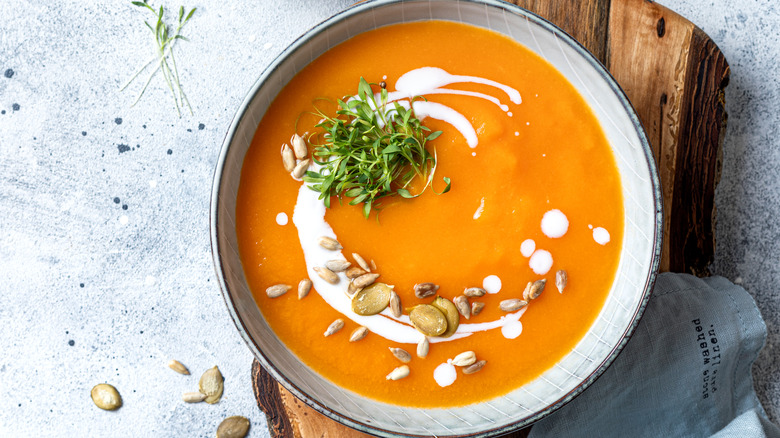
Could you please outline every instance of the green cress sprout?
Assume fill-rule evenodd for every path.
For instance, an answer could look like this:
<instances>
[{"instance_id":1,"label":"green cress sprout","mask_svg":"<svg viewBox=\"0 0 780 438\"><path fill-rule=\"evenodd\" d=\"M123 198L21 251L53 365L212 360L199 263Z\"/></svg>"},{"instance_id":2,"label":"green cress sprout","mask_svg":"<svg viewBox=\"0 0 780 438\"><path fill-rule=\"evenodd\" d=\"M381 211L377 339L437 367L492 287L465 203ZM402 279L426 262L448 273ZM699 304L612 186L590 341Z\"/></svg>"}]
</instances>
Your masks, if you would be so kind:
<instances>
[{"instance_id":1,"label":"green cress sprout","mask_svg":"<svg viewBox=\"0 0 780 438\"><path fill-rule=\"evenodd\" d=\"M319 198L330 208L330 197L351 198L349 205L363 204L363 215L368 218L372 209L381 210L381 199L397 194L404 198L414 198L420 195L431 185L436 168L436 152L430 153L426 148L426 143L438 137L442 131L431 132L415 115L412 104L408 110L397 102L387 103L388 91L382 86L378 103L371 85L361 76L357 96L337 101L339 108L334 118L318 110L316 114L322 120L315 126L323 131L324 144L317 145L313 154L315 162L321 166L319 171L307 171L302 180L313 190L320 193ZM409 192L409 186L417 178L427 183L416 195ZM449 177L443 177L446 186L440 194L448 192L452 186ZM412 102L420 98L412 98Z\"/></svg>"}]
</instances>

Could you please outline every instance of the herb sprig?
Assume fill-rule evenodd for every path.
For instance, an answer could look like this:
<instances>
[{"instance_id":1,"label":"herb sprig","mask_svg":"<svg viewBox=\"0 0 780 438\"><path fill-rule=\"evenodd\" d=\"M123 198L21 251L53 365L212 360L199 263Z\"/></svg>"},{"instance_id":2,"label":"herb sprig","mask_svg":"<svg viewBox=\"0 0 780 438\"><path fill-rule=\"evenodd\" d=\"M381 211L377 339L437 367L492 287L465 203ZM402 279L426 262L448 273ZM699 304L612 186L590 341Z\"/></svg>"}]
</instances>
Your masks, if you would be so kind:
<instances>
[{"instance_id":1,"label":"herb sprig","mask_svg":"<svg viewBox=\"0 0 780 438\"><path fill-rule=\"evenodd\" d=\"M150 10L157 17L154 27L144 20L144 24L155 34L155 55L140 68L134 74L120 89L121 92L131 83L151 64L156 61L158 62L131 106L135 105L143 95L156 73L161 71L165 81L171 92L178 115L181 116L181 107L187 106L191 115L193 114L192 108L181 85L179 74L174 54L174 47L178 40L190 41L181 34L182 29L194 14L196 8L191 9L185 16L185 8L181 5L178 12L178 25L174 28L164 22L164 9L161 5L158 11L150 5L147 0L141 1L131 1L133 5ZM168 61L170 57L170 65Z\"/></svg>"},{"instance_id":2,"label":"herb sprig","mask_svg":"<svg viewBox=\"0 0 780 438\"><path fill-rule=\"evenodd\" d=\"M307 171L302 180L313 190L321 193L319 197L329 208L331 197L350 198L349 205L363 204L363 214L367 219L373 209L380 210L383 198L397 194L405 198L414 198L419 196L431 185L437 165L435 147L432 155L426 148L426 143L438 137L442 131L431 132L415 115L412 104L418 98L412 99L408 109L397 102L388 103L388 91L382 86L378 103L371 85L361 76L357 95L346 100L338 100L339 109L334 117L317 110L317 114L322 120L315 126L323 130L324 143L317 146L313 154L315 162L320 165L319 171ZM415 194L410 193L409 187L416 178L426 182L424 188ZM443 177L446 186L440 194L448 192L451 187L450 177Z\"/></svg>"}]
</instances>

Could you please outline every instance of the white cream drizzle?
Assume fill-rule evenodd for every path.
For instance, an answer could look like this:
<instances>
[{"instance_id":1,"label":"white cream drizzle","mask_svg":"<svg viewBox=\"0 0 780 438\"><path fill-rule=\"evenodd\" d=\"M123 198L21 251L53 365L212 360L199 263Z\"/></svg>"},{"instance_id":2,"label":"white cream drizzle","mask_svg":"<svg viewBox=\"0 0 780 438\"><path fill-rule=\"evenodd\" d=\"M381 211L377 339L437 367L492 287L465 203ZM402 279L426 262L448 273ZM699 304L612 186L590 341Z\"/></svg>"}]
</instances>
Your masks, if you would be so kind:
<instances>
[{"instance_id":1,"label":"white cream drizzle","mask_svg":"<svg viewBox=\"0 0 780 438\"><path fill-rule=\"evenodd\" d=\"M338 273L339 283L333 285L320 278L312 268L324 265L327 261L344 257L341 251L330 251L319 246L317 242L320 236L337 237L325 218L326 207L318 198L319 194L302 184L299 192L292 219L297 230L307 269L315 290L327 304L351 320L368 328L371 332L397 343L416 344L423 338L422 334L412 327L408 316L394 317L388 308L378 315L362 316L351 311L351 300L345 293L348 281L344 273ZM454 75L436 67L424 67L407 72L396 81L396 91L388 93L388 102L395 102L408 110L412 97L436 94L454 94L485 99L495 104L506 113L510 108L496 97L476 92L439 88L451 84L468 82L488 85L499 89L506 93L512 103L522 104L520 93L515 89L500 83L479 77ZM411 104L419 120L429 117L449 123L462 134L471 148L475 148L478 143L477 133L469 120L454 109L435 102L417 100ZM429 342L446 342L469 336L473 333L501 328L509 324L511 334L517 333L517 324L527 308L523 308L516 312L505 315L496 320L483 323L460 324L455 334L447 338L430 337ZM501 289L500 279L495 276L487 276L492 294ZM319 166L313 164L310 170L319 171ZM386 114L391 118L394 111L390 109Z\"/></svg>"}]
</instances>

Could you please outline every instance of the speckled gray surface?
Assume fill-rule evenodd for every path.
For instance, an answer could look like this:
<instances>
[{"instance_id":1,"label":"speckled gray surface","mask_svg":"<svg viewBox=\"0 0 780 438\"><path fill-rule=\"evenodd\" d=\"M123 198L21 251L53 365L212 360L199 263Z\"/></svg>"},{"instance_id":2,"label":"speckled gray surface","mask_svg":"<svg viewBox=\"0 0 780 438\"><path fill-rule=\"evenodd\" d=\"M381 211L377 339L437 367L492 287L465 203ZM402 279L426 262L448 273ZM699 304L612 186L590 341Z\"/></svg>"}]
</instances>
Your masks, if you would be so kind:
<instances>
[{"instance_id":1,"label":"speckled gray surface","mask_svg":"<svg viewBox=\"0 0 780 438\"><path fill-rule=\"evenodd\" d=\"M0 343L0 436L212 436L220 419L229 415L246 415L253 423L251 437L269 436L264 419L253 400L249 373L251 357L232 324L215 281L208 235L208 209L212 175L221 142L239 102L264 67L287 45L315 23L347 6L352 0L329 1L299 0L257 2L202 1L186 5L200 8L186 31L192 41L178 46L183 82L196 114L178 118L166 90L157 79L137 106L129 107L140 84L121 94L117 89L150 55L148 30L141 24L146 15L125 1L44 1L2 0L0 4L0 256L0 326L4 327ZM778 139L779 81L775 67L780 54L780 12L771 0L754 1L721 0L705 5L693 0L663 0L665 4L700 25L720 46L732 66L731 84L727 90L729 125L725 143L723 176L716 200L719 209L718 246L713 271L743 284L755 298L768 324L769 341L754 369L758 393L773 421L780 421L780 367L774 359L780 350L780 221L780 143ZM182 392L196 389L199 374L216 363L226 376L225 398L217 405L185 405L179 400ZM124 407L115 413L97 410L89 398L89 389L98 382L114 383L124 397ZM169 358L178 358L194 371L192 376L180 376L164 367Z\"/></svg>"}]
</instances>

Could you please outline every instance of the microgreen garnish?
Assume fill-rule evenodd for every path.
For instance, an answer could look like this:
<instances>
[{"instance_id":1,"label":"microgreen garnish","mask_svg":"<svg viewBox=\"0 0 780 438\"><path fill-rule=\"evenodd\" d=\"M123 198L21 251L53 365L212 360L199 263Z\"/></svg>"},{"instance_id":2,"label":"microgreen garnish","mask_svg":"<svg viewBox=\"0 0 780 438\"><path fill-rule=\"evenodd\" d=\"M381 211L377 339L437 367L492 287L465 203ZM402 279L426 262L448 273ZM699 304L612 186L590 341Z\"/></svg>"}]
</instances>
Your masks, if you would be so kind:
<instances>
[{"instance_id":1,"label":"microgreen garnish","mask_svg":"<svg viewBox=\"0 0 780 438\"><path fill-rule=\"evenodd\" d=\"M147 0L142 1L132 1L133 5L150 10L156 16L156 23L153 27L148 21L144 22L155 36L155 55L139 69L120 89L121 92L131 83L151 64L157 60L157 63L131 106L135 105L143 95L152 79L158 71L161 71L165 81L172 94L177 113L181 116L180 108L186 104L190 114L194 113L181 85L174 54L174 47L179 39L188 41L181 33L182 29L191 18L196 8L191 9L186 15L184 7L180 6L178 13L178 23L176 27L164 23L164 9L161 5L158 11L150 5Z\"/></svg>"},{"instance_id":2,"label":"microgreen garnish","mask_svg":"<svg viewBox=\"0 0 780 438\"><path fill-rule=\"evenodd\" d=\"M317 127L324 131L321 136L325 143L316 146L313 156L315 162L321 166L319 171L307 171L303 179L311 189L320 193L320 197L329 208L331 196L352 198L349 205L363 204L363 215L368 218L372 209L381 210L381 198L396 195L406 198L414 198L421 195L431 184L437 166L435 148L432 155L426 148L426 143L438 137L442 131L432 132L415 116L412 103L407 109L398 102L388 102L388 91L382 87L378 103L371 85L361 76L357 95L337 102L339 106L336 116L329 116L318 110L316 114L322 119ZM426 182L424 188L415 194L410 193L409 187L416 178ZM446 186L440 194L448 192L451 187L450 178L443 177Z\"/></svg>"}]
</instances>

